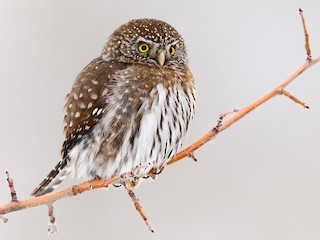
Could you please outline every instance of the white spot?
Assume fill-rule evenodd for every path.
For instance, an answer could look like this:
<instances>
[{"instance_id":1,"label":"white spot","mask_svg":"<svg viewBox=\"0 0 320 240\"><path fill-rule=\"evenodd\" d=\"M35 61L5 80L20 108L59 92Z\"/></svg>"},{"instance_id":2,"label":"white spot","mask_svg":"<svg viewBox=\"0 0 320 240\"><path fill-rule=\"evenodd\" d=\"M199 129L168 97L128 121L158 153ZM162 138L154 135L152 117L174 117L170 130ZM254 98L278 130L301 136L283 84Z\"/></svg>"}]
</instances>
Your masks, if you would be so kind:
<instances>
[{"instance_id":1,"label":"white spot","mask_svg":"<svg viewBox=\"0 0 320 240\"><path fill-rule=\"evenodd\" d=\"M97 113L97 115L100 115L102 113L103 109L101 108L100 108Z\"/></svg>"},{"instance_id":2,"label":"white spot","mask_svg":"<svg viewBox=\"0 0 320 240\"><path fill-rule=\"evenodd\" d=\"M78 100L78 96L75 92L73 95L73 98L76 100Z\"/></svg>"},{"instance_id":3,"label":"white spot","mask_svg":"<svg viewBox=\"0 0 320 240\"><path fill-rule=\"evenodd\" d=\"M94 93L93 93L90 95L91 99L96 100L98 97L98 95Z\"/></svg>"},{"instance_id":4,"label":"white spot","mask_svg":"<svg viewBox=\"0 0 320 240\"><path fill-rule=\"evenodd\" d=\"M85 109L86 108L86 104L85 106L84 102L81 101L79 105L79 106L81 109Z\"/></svg>"},{"instance_id":5,"label":"white spot","mask_svg":"<svg viewBox=\"0 0 320 240\"><path fill-rule=\"evenodd\" d=\"M97 113L98 109L99 108L95 108L92 112L92 115L95 115Z\"/></svg>"},{"instance_id":6,"label":"white spot","mask_svg":"<svg viewBox=\"0 0 320 240\"><path fill-rule=\"evenodd\" d=\"M81 94L80 92L79 98L82 98L83 96L82 92Z\"/></svg>"},{"instance_id":7,"label":"white spot","mask_svg":"<svg viewBox=\"0 0 320 240\"><path fill-rule=\"evenodd\" d=\"M85 127L85 130L89 130L90 128L89 124L88 126L87 124Z\"/></svg>"},{"instance_id":8,"label":"white spot","mask_svg":"<svg viewBox=\"0 0 320 240\"><path fill-rule=\"evenodd\" d=\"M102 96L105 96L107 94L108 90L109 89L105 88L102 93Z\"/></svg>"},{"instance_id":9,"label":"white spot","mask_svg":"<svg viewBox=\"0 0 320 240\"><path fill-rule=\"evenodd\" d=\"M94 79L91 80L92 84L97 85L98 83L98 81Z\"/></svg>"},{"instance_id":10,"label":"white spot","mask_svg":"<svg viewBox=\"0 0 320 240\"><path fill-rule=\"evenodd\" d=\"M69 109L72 108L72 104L73 103L69 104Z\"/></svg>"},{"instance_id":11,"label":"white spot","mask_svg":"<svg viewBox=\"0 0 320 240\"><path fill-rule=\"evenodd\" d=\"M92 88L90 88L86 91L91 92L92 90Z\"/></svg>"},{"instance_id":12,"label":"white spot","mask_svg":"<svg viewBox=\"0 0 320 240\"><path fill-rule=\"evenodd\" d=\"M80 112L76 112L75 117L76 118L80 117Z\"/></svg>"},{"instance_id":13,"label":"white spot","mask_svg":"<svg viewBox=\"0 0 320 240\"><path fill-rule=\"evenodd\" d=\"M72 121L69 123L69 127L72 127L73 126L73 122Z\"/></svg>"}]
</instances>

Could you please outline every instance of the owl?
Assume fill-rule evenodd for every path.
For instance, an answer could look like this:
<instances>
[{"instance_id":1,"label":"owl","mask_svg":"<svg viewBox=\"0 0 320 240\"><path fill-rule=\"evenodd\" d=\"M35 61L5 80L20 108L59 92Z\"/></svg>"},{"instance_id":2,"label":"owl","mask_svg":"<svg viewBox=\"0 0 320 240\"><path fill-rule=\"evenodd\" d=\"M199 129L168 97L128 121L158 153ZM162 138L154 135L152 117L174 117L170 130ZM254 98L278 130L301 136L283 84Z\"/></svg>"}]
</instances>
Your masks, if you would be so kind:
<instances>
[{"instance_id":1,"label":"owl","mask_svg":"<svg viewBox=\"0 0 320 240\"><path fill-rule=\"evenodd\" d=\"M141 164L145 164L149 167L141 169L134 174L138 178L147 176L152 169L160 169L180 148L195 112L196 93L193 76L188 67L188 59L184 40L177 30L165 22L153 19L139 19L132 20L116 29L105 44L101 56L90 62L76 78L70 91L66 97L64 123L65 138L61 152L61 159L55 167L32 193L34 197L52 192L62 181L67 176L88 179L96 178L101 179L107 179L131 171Z\"/></svg>"}]
</instances>

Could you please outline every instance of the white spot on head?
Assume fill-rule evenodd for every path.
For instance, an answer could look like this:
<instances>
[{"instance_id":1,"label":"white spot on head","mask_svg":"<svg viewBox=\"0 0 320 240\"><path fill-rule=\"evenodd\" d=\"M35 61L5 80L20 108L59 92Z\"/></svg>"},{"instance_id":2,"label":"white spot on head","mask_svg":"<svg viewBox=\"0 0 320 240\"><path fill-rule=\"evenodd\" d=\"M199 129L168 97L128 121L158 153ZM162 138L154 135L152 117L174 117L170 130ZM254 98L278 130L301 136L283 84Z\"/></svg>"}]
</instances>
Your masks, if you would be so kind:
<instances>
[{"instance_id":1,"label":"white spot on head","mask_svg":"<svg viewBox=\"0 0 320 240\"><path fill-rule=\"evenodd\" d=\"M69 104L69 109L72 108L72 104L73 103Z\"/></svg>"},{"instance_id":2,"label":"white spot on head","mask_svg":"<svg viewBox=\"0 0 320 240\"><path fill-rule=\"evenodd\" d=\"M88 110L89 109L94 105L90 102L88 105L87 105Z\"/></svg>"},{"instance_id":3,"label":"white spot on head","mask_svg":"<svg viewBox=\"0 0 320 240\"><path fill-rule=\"evenodd\" d=\"M73 126L73 122L72 121L69 123L69 127L72 127Z\"/></svg>"},{"instance_id":4,"label":"white spot on head","mask_svg":"<svg viewBox=\"0 0 320 240\"><path fill-rule=\"evenodd\" d=\"M75 92L73 95L73 98L76 100L78 100L78 96Z\"/></svg>"},{"instance_id":5,"label":"white spot on head","mask_svg":"<svg viewBox=\"0 0 320 240\"><path fill-rule=\"evenodd\" d=\"M92 88L90 88L86 91L91 92L92 90Z\"/></svg>"},{"instance_id":6,"label":"white spot on head","mask_svg":"<svg viewBox=\"0 0 320 240\"><path fill-rule=\"evenodd\" d=\"M76 118L80 117L80 112L76 112L75 117Z\"/></svg>"}]
</instances>

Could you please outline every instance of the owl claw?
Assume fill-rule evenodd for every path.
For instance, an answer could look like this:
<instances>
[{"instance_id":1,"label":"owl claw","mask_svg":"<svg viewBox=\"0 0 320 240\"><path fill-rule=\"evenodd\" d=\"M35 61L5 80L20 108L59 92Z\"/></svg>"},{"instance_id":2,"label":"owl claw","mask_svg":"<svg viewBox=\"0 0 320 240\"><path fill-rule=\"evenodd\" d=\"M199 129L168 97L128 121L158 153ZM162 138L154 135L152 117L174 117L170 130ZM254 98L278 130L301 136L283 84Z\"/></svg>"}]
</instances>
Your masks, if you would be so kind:
<instances>
[{"instance_id":1,"label":"owl claw","mask_svg":"<svg viewBox=\"0 0 320 240\"><path fill-rule=\"evenodd\" d=\"M120 183L114 183L113 186L117 188L122 186L122 184Z\"/></svg>"}]
</instances>

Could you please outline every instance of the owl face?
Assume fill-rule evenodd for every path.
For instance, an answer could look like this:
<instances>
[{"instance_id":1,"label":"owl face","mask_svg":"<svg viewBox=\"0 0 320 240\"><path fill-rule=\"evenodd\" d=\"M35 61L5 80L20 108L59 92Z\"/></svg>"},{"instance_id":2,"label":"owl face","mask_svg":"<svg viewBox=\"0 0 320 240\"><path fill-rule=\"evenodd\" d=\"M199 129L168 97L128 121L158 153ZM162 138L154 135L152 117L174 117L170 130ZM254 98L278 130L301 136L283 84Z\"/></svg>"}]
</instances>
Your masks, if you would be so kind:
<instances>
[{"instance_id":1,"label":"owl face","mask_svg":"<svg viewBox=\"0 0 320 240\"><path fill-rule=\"evenodd\" d=\"M112 34L104 48L102 55L104 60L115 60L126 63L131 63L146 64L150 66L155 66L160 68L175 69L187 66L187 56L184 41L180 34L170 25L162 21L151 19L136 19L138 20L133 20L121 26Z\"/></svg>"}]
</instances>

